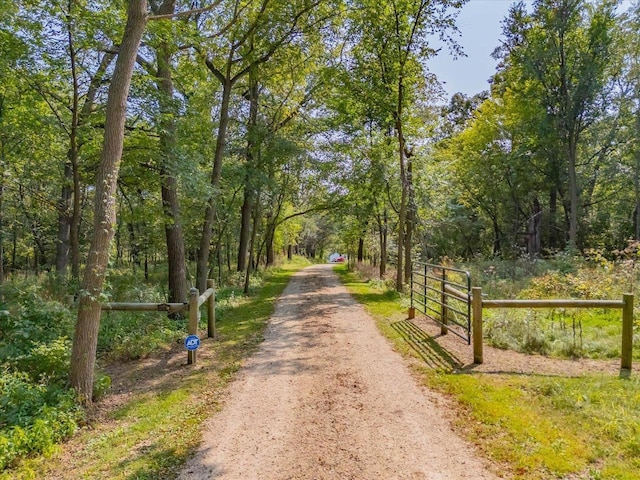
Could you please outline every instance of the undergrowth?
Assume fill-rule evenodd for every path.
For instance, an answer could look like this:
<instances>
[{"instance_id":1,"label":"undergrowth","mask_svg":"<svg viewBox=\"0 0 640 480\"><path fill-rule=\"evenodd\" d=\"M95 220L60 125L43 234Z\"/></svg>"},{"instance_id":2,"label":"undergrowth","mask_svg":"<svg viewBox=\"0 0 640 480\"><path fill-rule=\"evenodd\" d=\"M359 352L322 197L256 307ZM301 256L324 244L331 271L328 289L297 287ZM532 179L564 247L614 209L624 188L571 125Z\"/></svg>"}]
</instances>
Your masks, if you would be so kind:
<instances>
[{"instance_id":1,"label":"undergrowth","mask_svg":"<svg viewBox=\"0 0 640 480\"><path fill-rule=\"evenodd\" d=\"M51 293L51 277L12 281L3 284L0 298L11 299L10 303L0 304L0 469L0 479L25 479L46 477L46 472L56 467L55 453L60 450L59 443L75 435L87 423L86 415L73 392L67 386L73 329L75 324L75 310L54 297L67 294L61 286ZM166 390L136 398L119 414L123 420L123 428L116 431L106 428L103 440L93 437L95 430L84 431L83 436L89 450L78 463L90 478L159 478L180 464L196 444L201 421L210 413L211 403L194 397L195 392L204 389L206 398L213 398L215 389L224 384L237 367L239 358L260 341L262 328L271 312L274 299L286 285L289 276L308 262L299 258L294 262L252 277L249 297L242 293L243 282L233 281L216 289L216 313L220 343L211 345L219 355L213 368L218 379L203 382L196 369L182 386L168 385ZM109 312L102 316L98 345L98 365L137 361L182 342L186 334L186 319L172 320L162 313ZM147 283L142 279L112 272L106 291L110 301L164 302L166 298L158 283ZM100 398L109 391L111 380L105 373L97 372L93 394ZM155 447L131 452L132 445L148 442L153 437ZM202 315L200 327L206 329L206 312ZM128 465L121 460L132 456L136 458ZM139 473L131 477L126 473L133 470ZM130 423L141 422L134 429Z\"/></svg>"},{"instance_id":2,"label":"undergrowth","mask_svg":"<svg viewBox=\"0 0 640 480\"><path fill-rule=\"evenodd\" d=\"M537 260L520 259L512 262L484 260L465 265L471 272L473 284L482 288L483 294L490 299L556 299L621 300L624 293L635 293L635 312L640 311L640 291L637 287L638 267L630 259L608 260L594 251L585 257L560 255L553 259ZM621 347L622 313L620 309L556 309L523 310L513 309L485 309L483 313L485 339L488 344L500 348L565 358L619 358ZM640 359L640 322L636 320L634 331L634 358Z\"/></svg>"}]
</instances>

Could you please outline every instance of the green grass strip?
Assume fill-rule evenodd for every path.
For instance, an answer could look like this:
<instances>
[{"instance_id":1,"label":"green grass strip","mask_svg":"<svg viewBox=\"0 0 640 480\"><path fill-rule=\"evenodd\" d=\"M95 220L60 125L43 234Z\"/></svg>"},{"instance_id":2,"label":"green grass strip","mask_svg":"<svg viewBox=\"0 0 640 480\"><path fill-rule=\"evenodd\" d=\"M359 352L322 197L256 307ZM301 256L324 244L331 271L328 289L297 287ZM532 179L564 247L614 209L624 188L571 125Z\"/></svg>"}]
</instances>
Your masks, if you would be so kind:
<instances>
[{"instance_id":1,"label":"green grass strip","mask_svg":"<svg viewBox=\"0 0 640 480\"><path fill-rule=\"evenodd\" d=\"M205 340L201 348L213 350L213 355L199 355L195 367L181 366L179 377L167 375L149 390L135 395L102 422L85 429L72 440L71 453L64 453L64 449L50 458L37 458L25 461L16 469L0 473L0 480L21 480L46 478L75 479L134 479L138 480L172 478L190 455L197 449L202 437L203 422L220 408L219 403L225 388L241 365L242 360L252 353L263 339L263 331L273 311L275 301L294 273L310 263L299 258L271 271L265 278L262 285L254 288L252 294L247 297L238 297L222 309L217 317L219 341ZM132 372L137 362L131 362ZM206 322L200 326L206 329Z\"/></svg>"},{"instance_id":2,"label":"green grass strip","mask_svg":"<svg viewBox=\"0 0 640 480\"><path fill-rule=\"evenodd\" d=\"M454 398L456 407L455 428L481 451L488 458L494 461L497 469L519 479L539 479L570 478L640 480L640 381L636 375L629 378L587 376L579 378L549 377L533 375L453 373L451 369L435 368L410 345L412 341L392 326L406 318L406 299L375 284L364 282L341 266L336 269L347 288L375 319L383 334L393 342L395 349L406 356L418 359L416 372L426 385Z\"/></svg>"}]
</instances>

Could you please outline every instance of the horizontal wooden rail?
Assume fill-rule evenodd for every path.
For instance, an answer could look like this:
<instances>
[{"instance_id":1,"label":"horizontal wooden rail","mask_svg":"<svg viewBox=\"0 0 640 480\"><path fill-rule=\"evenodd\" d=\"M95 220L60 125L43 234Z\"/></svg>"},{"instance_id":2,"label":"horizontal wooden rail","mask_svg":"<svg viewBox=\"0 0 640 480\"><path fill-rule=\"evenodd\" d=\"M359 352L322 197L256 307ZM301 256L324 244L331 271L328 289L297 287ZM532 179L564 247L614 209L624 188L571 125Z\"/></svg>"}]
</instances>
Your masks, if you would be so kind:
<instances>
[{"instance_id":1,"label":"horizontal wooden rail","mask_svg":"<svg viewBox=\"0 0 640 480\"><path fill-rule=\"evenodd\" d=\"M568 299L522 300L503 299L499 300L486 300L482 298L482 289L475 286L472 290L473 324L473 335L474 363L483 363L483 342L482 331L483 327L482 312L484 308L588 308L622 309L621 369L632 370L633 346L634 298L633 294L624 294L622 300L590 300ZM454 290L450 286L447 290Z\"/></svg>"},{"instance_id":2,"label":"horizontal wooden rail","mask_svg":"<svg viewBox=\"0 0 640 480\"><path fill-rule=\"evenodd\" d=\"M204 293L199 296L198 302L198 306L200 306L204 304L209 298L209 297L215 293L213 288L208 288Z\"/></svg>"},{"instance_id":3,"label":"horizontal wooden rail","mask_svg":"<svg viewBox=\"0 0 640 480\"><path fill-rule=\"evenodd\" d=\"M565 299L528 300L516 300L508 299L506 300L483 300L482 304L483 308L615 308L622 309L625 305L623 301L615 300L587 300Z\"/></svg>"},{"instance_id":4,"label":"horizontal wooden rail","mask_svg":"<svg viewBox=\"0 0 640 480\"><path fill-rule=\"evenodd\" d=\"M215 282L211 279L207 279L207 290L200 295L198 289L192 288L189 293L189 303L150 303L116 302L106 303L101 305L101 310L106 311L140 311L138 312L164 311L168 313L189 312L188 325L188 335L197 335L200 316L199 308L205 303L207 303L207 316L208 322L207 329L209 338L217 338L215 323ZM196 350L188 350L187 364L192 364L196 363Z\"/></svg>"},{"instance_id":5,"label":"horizontal wooden rail","mask_svg":"<svg viewBox=\"0 0 640 480\"><path fill-rule=\"evenodd\" d=\"M101 309L107 311L165 311L170 313L188 310L188 303L141 303L119 302L114 302L110 303L102 304Z\"/></svg>"}]
</instances>

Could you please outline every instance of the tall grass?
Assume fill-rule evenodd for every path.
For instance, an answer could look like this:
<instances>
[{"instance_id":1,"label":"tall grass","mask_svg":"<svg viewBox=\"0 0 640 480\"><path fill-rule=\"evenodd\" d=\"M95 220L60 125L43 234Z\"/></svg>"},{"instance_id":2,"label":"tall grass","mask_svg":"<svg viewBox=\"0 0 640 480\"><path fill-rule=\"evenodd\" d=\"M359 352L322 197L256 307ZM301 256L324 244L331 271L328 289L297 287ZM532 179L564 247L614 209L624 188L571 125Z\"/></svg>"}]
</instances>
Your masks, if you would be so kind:
<instances>
[{"instance_id":1,"label":"tall grass","mask_svg":"<svg viewBox=\"0 0 640 480\"><path fill-rule=\"evenodd\" d=\"M640 290L637 285L638 269L634 262L608 260L594 253L589 258L560 256L554 259L533 261L522 259L513 262L497 261L481 261L464 266L471 271L474 285L482 287L483 293L492 299L516 298L521 299L608 299L621 300L623 293L631 292L636 295L635 312L640 311ZM615 358L620 356L622 314L619 309L538 309L534 310L498 309L488 309L483 312L486 340L491 346L523 352L568 358ZM634 337L634 358L640 358L640 323L636 322Z\"/></svg>"}]
</instances>

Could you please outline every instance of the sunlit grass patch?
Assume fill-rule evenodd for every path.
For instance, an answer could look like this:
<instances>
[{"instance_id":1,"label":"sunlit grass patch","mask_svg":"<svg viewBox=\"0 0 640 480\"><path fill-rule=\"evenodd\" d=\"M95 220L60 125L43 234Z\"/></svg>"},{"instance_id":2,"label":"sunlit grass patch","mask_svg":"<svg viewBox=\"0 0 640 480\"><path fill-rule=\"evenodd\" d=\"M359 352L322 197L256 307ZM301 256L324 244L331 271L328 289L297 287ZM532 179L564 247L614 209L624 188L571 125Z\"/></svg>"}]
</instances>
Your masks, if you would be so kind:
<instances>
[{"instance_id":1,"label":"sunlit grass patch","mask_svg":"<svg viewBox=\"0 0 640 480\"><path fill-rule=\"evenodd\" d=\"M483 312L484 332L487 343L495 347L527 353L536 353L549 356L568 358L619 358L621 353L622 315L619 309L604 310L600 309L488 309ZM634 358L640 359L640 342L635 341ZM636 340L640 340L640 335L636 334Z\"/></svg>"},{"instance_id":2,"label":"sunlit grass patch","mask_svg":"<svg viewBox=\"0 0 640 480\"><path fill-rule=\"evenodd\" d=\"M70 453L60 452L47 459L40 457L24 460L15 470L0 472L0 480L18 480L48 478L71 479L145 479L174 478L177 471L198 446L201 439L204 420L217 411L226 385L233 379L244 358L253 352L263 338L262 333L273 311L275 301L295 272L308 264L304 259L299 258L270 271L264 276L262 287L253 289L249 296L244 296L235 291L233 302L219 302L217 310L219 340L205 339L201 349L209 349L209 354L200 354L196 365L189 367L183 364L173 367L169 375L155 377L136 393L129 394L123 404L109 413L107 418L96 422L72 439L74 447ZM219 299L229 298L233 289L219 292ZM206 331L206 314L203 313L200 329ZM144 373L136 369L135 376L153 375L152 370ZM155 369L152 361L147 370Z\"/></svg>"},{"instance_id":3,"label":"sunlit grass patch","mask_svg":"<svg viewBox=\"0 0 640 480\"><path fill-rule=\"evenodd\" d=\"M385 292L339 267L338 271L347 287L357 300L363 303L382 331L402 354L423 360L418 372L424 384L452 397L456 401L455 426L468 440L476 445L486 457L495 461L499 469L518 479L608 479L627 480L640 479L640 381L637 377L625 378L598 376L571 378L529 375L454 373L441 368L433 368L393 325L406 318L406 306L396 292ZM584 322L594 329L612 328L608 317L595 310Z\"/></svg>"}]
</instances>

